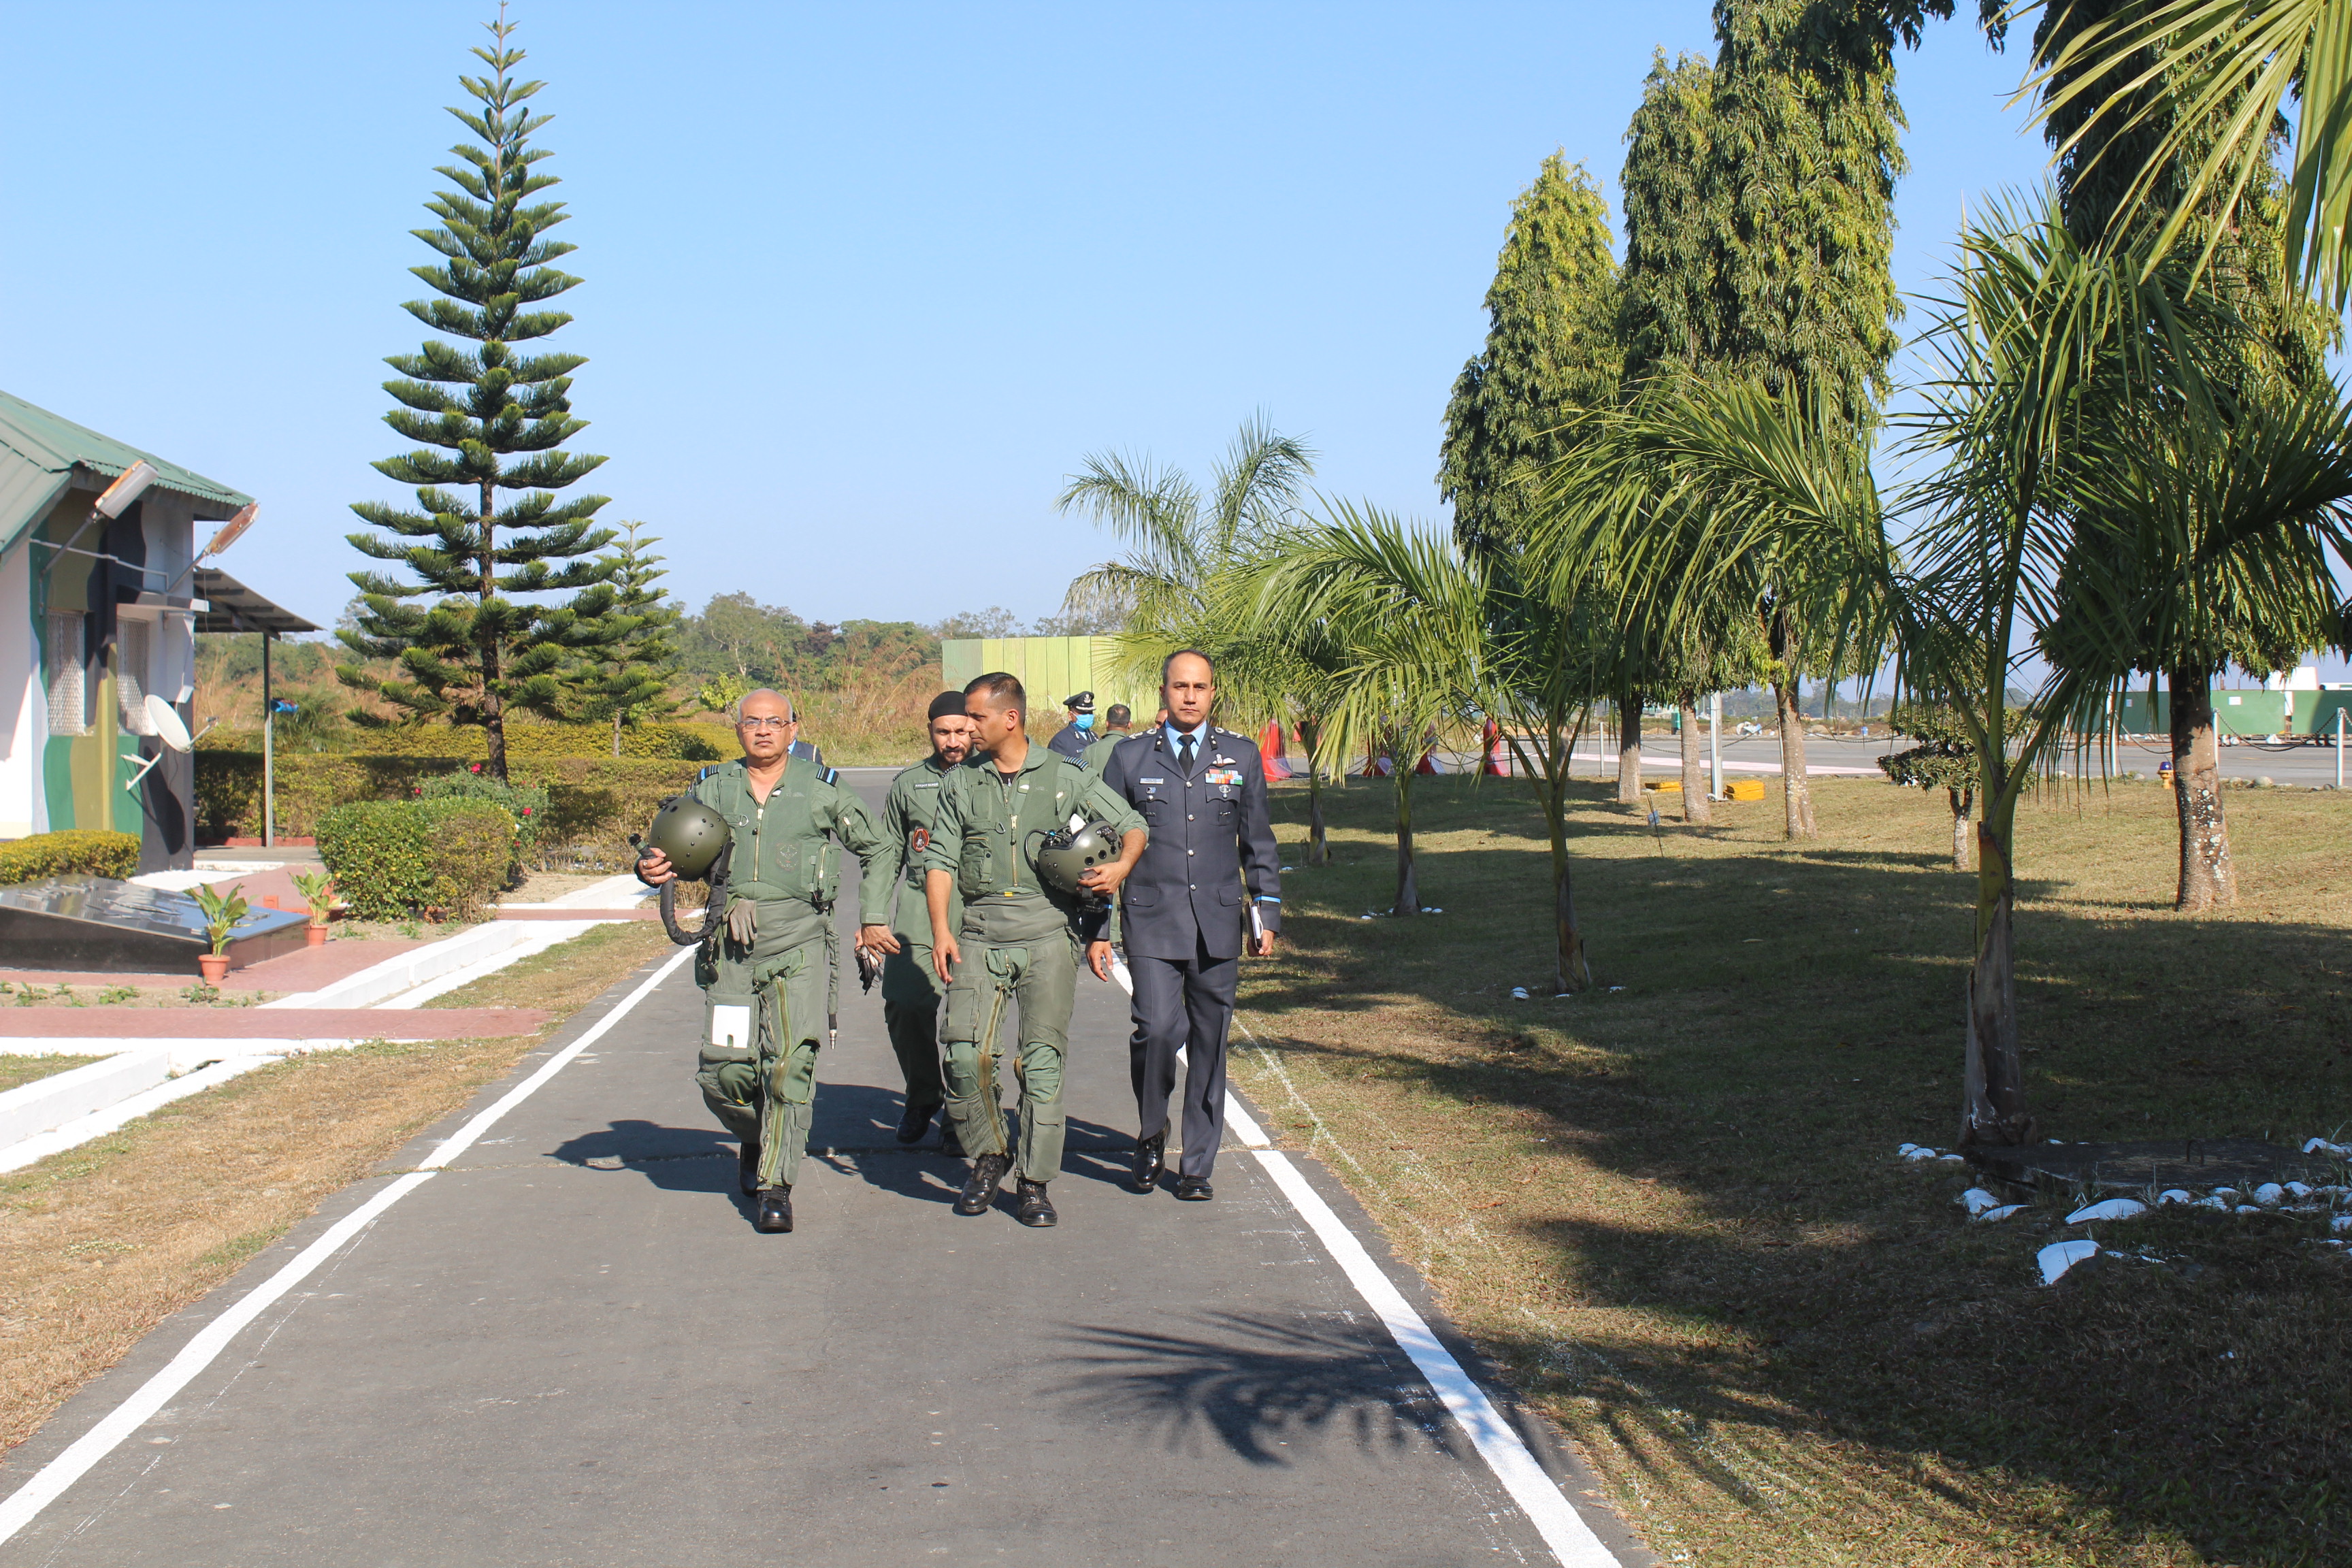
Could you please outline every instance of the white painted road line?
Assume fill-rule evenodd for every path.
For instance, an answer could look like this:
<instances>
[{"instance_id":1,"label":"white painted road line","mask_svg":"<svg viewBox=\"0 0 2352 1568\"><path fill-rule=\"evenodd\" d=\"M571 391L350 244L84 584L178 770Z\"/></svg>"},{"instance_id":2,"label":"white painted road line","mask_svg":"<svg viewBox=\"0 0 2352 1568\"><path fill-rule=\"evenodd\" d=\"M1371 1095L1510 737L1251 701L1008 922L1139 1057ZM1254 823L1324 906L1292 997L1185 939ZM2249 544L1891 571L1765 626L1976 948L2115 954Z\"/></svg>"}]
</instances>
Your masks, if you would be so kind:
<instances>
[{"instance_id":1,"label":"white painted road line","mask_svg":"<svg viewBox=\"0 0 2352 1568\"><path fill-rule=\"evenodd\" d=\"M421 1171L400 1178L328 1231L278 1271L201 1330L166 1366L0 1504L0 1542L5 1542L153 1415L212 1362L246 1326L323 1263L401 1198L433 1175Z\"/></svg>"},{"instance_id":2,"label":"white painted road line","mask_svg":"<svg viewBox=\"0 0 2352 1568\"><path fill-rule=\"evenodd\" d=\"M1256 1156L1391 1334L1541 1534L1562 1568L1619 1568L1617 1559L1597 1537L1475 1382L1377 1266L1360 1242L1283 1153L1271 1148L1269 1140L1230 1091L1224 1103L1227 1126ZM1133 985L1124 964L1114 962L1113 976L1131 997Z\"/></svg>"},{"instance_id":3,"label":"white painted road line","mask_svg":"<svg viewBox=\"0 0 2352 1568\"><path fill-rule=\"evenodd\" d=\"M172 1361L0 1504L0 1543L5 1543L147 1421L216 1359L240 1331L404 1197L429 1180L512 1109L621 1020L694 953L690 947L672 956L580 1037L489 1108L472 1119L413 1172L396 1179L201 1330Z\"/></svg>"},{"instance_id":4,"label":"white painted road line","mask_svg":"<svg viewBox=\"0 0 2352 1568\"><path fill-rule=\"evenodd\" d=\"M1262 1148L1255 1155L1417 1369L1542 1536L1561 1568L1619 1568L1617 1559L1597 1537L1475 1383L1374 1262L1362 1245L1282 1152Z\"/></svg>"}]
</instances>

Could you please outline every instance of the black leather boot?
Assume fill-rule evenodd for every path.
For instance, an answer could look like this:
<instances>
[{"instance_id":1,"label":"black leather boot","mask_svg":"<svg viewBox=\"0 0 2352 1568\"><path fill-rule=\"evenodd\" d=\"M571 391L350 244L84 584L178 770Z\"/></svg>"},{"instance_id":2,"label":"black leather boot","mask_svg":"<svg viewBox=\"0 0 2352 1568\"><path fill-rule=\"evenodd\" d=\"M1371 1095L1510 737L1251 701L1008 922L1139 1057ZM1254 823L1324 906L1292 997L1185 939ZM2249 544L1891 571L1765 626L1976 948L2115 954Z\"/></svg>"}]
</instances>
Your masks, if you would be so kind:
<instances>
[{"instance_id":1,"label":"black leather boot","mask_svg":"<svg viewBox=\"0 0 2352 1568\"><path fill-rule=\"evenodd\" d=\"M1175 1196L1182 1201L1203 1202L1213 1199L1213 1190L1210 1178L1195 1176L1181 1176L1176 1184Z\"/></svg>"},{"instance_id":2,"label":"black leather boot","mask_svg":"<svg viewBox=\"0 0 2352 1568\"><path fill-rule=\"evenodd\" d=\"M1130 1184L1134 1191L1145 1194L1152 1191L1164 1171L1164 1154L1167 1134L1164 1129L1160 1132L1139 1141L1134 1152Z\"/></svg>"},{"instance_id":3,"label":"black leather boot","mask_svg":"<svg viewBox=\"0 0 2352 1568\"><path fill-rule=\"evenodd\" d=\"M1015 1217L1025 1226L1039 1228L1051 1227L1057 1224L1058 1216L1046 1194L1047 1184L1024 1179L1016 1181L1017 1209Z\"/></svg>"},{"instance_id":4,"label":"black leather boot","mask_svg":"<svg viewBox=\"0 0 2352 1568\"><path fill-rule=\"evenodd\" d=\"M934 1114L940 1107L935 1106L918 1106L910 1101L906 1107L896 1132L897 1142L901 1144L911 1144L919 1141L929 1130Z\"/></svg>"},{"instance_id":5,"label":"black leather boot","mask_svg":"<svg viewBox=\"0 0 2352 1568\"><path fill-rule=\"evenodd\" d=\"M1005 1154L983 1153L977 1157L968 1179L953 1206L958 1215L971 1216L985 1213L990 1207L1010 1163Z\"/></svg>"},{"instance_id":6,"label":"black leather boot","mask_svg":"<svg viewBox=\"0 0 2352 1568\"><path fill-rule=\"evenodd\" d=\"M759 1194L755 1227L761 1233L774 1234L790 1233L793 1228L793 1216L789 1185L761 1190Z\"/></svg>"}]
</instances>

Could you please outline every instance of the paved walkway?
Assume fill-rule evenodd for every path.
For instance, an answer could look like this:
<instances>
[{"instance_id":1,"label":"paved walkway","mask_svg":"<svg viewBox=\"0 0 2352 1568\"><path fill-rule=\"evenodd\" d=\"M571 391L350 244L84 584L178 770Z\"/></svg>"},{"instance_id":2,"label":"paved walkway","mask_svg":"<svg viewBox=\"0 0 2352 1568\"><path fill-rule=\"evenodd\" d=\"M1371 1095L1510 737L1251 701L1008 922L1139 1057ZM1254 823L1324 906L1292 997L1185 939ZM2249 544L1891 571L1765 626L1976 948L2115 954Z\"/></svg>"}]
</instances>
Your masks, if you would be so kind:
<instances>
[{"instance_id":1,"label":"paved walkway","mask_svg":"<svg viewBox=\"0 0 2352 1568\"><path fill-rule=\"evenodd\" d=\"M99 1007L16 1006L0 1009L0 1039L171 1038L237 1040L257 1039L363 1039L430 1040L499 1037L536 1032L552 1015L542 1009L514 1007L380 1010L362 1008Z\"/></svg>"},{"instance_id":2,"label":"paved walkway","mask_svg":"<svg viewBox=\"0 0 2352 1568\"><path fill-rule=\"evenodd\" d=\"M877 999L845 991L842 1039L824 1062L814 1145L797 1188L798 1232L761 1237L733 1191L734 1160L689 1080L700 1003L680 970L435 1175L362 1183L203 1302L168 1321L0 1467L0 1492L11 1492L93 1429L120 1440L0 1548L0 1567L163 1564L866 1564L1010 1560L1031 1565L1553 1563L1554 1554L1258 1159L1228 1152L1210 1205L1128 1192L1123 996L1086 982L1076 1026L1061 1227L1032 1233L1000 1209L969 1220L949 1211L962 1163L892 1142L898 1101ZM348 1215L398 1201L257 1314L237 1305ZM118 1410L212 1326L227 1344L151 1415ZM1508 1415L1573 1500L1590 1487L1538 1426ZM1383 1260L1387 1249L1320 1169L1293 1161ZM453 1121L388 1163L387 1173L427 1163ZM625 985L576 1018L549 1052L591 1030ZM1379 1267L1435 1323L1418 1281L1384 1261ZM1587 1518L1615 1546L1623 1531L1598 1511Z\"/></svg>"}]
</instances>

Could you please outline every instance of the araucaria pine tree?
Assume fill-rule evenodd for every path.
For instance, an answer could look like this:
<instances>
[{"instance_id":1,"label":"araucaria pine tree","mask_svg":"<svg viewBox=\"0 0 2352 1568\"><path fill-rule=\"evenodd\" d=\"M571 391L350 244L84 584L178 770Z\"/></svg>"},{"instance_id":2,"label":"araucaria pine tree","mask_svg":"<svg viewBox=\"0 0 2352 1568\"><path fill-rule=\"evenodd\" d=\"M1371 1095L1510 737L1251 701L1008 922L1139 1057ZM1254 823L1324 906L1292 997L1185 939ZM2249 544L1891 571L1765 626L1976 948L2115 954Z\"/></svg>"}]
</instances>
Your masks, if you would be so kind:
<instances>
[{"instance_id":1,"label":"araucaria pine tree","mask_svg":"<svg viewBox=\"0 0 2352 1568\"><path fill-rule=\"evenodd\" d=\"M572 675L583 716L611 722L613 756L621 756L624 728L665 719L677 712L683 704L668 696L668 687L678 673L677 627L682 613L656 581L667 574L649 548L661 541L656 537L639 538L640 522L623 522L623 538L608 553L614 598L609 621L619 633L575 668Z\"/></svg>"},{"instance_id":2,"label":"araucaria pine tree","mask_svg":"<svg viewBox=\"0 0 2352 1568\"><path fill-rule=\"evenodd\" d=\"M450 109L476 139L451 150L460 161L436 170L454 185L426 204L441 226L413 231L444 259L412 270L439 296L403 307L438 334L415 353L387 357L398 378L384 384L398 405L384 419L419 448L373 464L387 478L415 488L415 510L362 501L352 509L378 531L349 536L362 554L406 567L410 581L378 571L353 573L365 609L339 637L354 655L397 661L399 674L382 679L355 665L339 669L339 678L417 716L482 726L488 733L487 773L506 778L505 716L514 709L559 714L571 695L563 672L628 630L614 614L613 560L596 555L615 535L592 523L605 497L556 498L605 460L560 450L586 423L572 416L567 393L583 355L517 352L570 322L567 312L533 309L580 282L548 264L576 248L544 235L567 216L561 202L533 199L558 181L534 167L550 153L529 140L548 121L526 107L544 83L513 79L523 58L502 9L489 47L472 50L492 74L459 79L475 105Z\"/></svg>"}]
</instances>

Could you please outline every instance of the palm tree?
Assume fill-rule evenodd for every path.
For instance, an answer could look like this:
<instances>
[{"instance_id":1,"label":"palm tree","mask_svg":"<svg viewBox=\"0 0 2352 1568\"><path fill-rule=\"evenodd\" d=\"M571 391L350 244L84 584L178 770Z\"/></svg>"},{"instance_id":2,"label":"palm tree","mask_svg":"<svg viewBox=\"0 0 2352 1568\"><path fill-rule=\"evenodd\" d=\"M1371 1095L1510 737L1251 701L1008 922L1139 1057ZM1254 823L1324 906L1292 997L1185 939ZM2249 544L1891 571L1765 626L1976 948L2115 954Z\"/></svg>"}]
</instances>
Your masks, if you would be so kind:
<instances>
[{"instance_id":1,"label":"palm tree","mask_svg":"<svg viewBox=\"0 0 2352 1568\"><path fill-rule=\"evenodd\" d=\"M1335 655L1329 689L1335 700L1319 725L1317 765L1349 757L1360 738L1388 745L1396 809L1397 886L1391 913L1411 916L1422 910L1413 841L1412 787L1425 736L1465 710L1465 697L1477 688L1484 664L1485 570L1445 534L1409 528L1391 514L1342 501L1328 503L1328 516L1273 542L1251 565L1249 599L1255 623L1276 643L1318 643Z\"/></svg>"},{"instance_id":2,"label":"palm tree","mask_svg":"<svg viewBox=\"0 0 2352 1568\"><path fill-rule=\"evenodd\" d=\"M1475 672L1475 705L1495 720L1517 764L1513 772L1533 790L1544 816L1549 847L1555 931L1555 994L1582 990L1592 983L1574 898L1567 835L1567 806L1573 748L1596 700L1608 690L1615 640L1601 593L1561 592L1548 562L1531 554L1523 536L1479 556L1486 582L1483 658L1470 668Z\"/></svg>"},{"instance_id":3,"label":"palm tree","mask_svg":"<svg viewBox=\"0 0 2352 1568\"><path fill-rule=\"evenodd\" d=\"M1090 453L1056 499L1058 511L1083 511L1130 547L1125 556L1094 566L1069 584L1064 614L1116 619L1123 624L1139 663L1156 667L1161 657L1211 632L1210 585L1261 543L1295 522L1316 454L1303 440L1276 433L1261 413L1244 421L1214 471L1207 498L1182 471L1118 453Z\"/></svg>"},{"instance_id":4,"label":"palm tree","mask_svg":"<svg viewBox=\"0 0 2352 1568\"><path fill-rule=\"evenodd\" d=\"M2328 555L2351 560L2352 416L2335 384L2258 374L2215 399L2141 400L2117 411L2083 454L2072 499L2093 520L2068 566L2095 579L2094 588L2060 593L2070 610L2042 641L2046 657L2118 679L2132 670L2168 678L2179 851L2176 908L2200 911L2235 901L2234 876L2220 784L2210 684L2229 663L2262 675L2294 665L2303 650L2346 637Z\"/></svg>"},{"instance_id":5,"label":"palm tree","mask_svg":"<svg viewBox=\"0 0 2352 1568\"><path fill-rule=\"evenodd\" d=\"M1557 592L1585 583L1612 595L1614 619L1646 674L1692 708L1700 694L1764 676L1776 691L1783 756L1784 832L1791 841L1815 835L1796 692L1802 671L1822 659L1857 657L1836 641L1853 628L1859 588L1841 551L1826 551L1777 499L1777 487L1851 483L1863 451L1857 439L1815 410L1792 423L1790 407L1751 384L1684 372L1656 376L1630 405L1586 416L1594 434L1549 478L1536 539L1555 567ZM1748 475L1727 457L1735 449L1760 468ZM1685 772L1696 773L1695 745Z\"/></svg>"},{"instance_id":6,"label":"palm tree","mask_svg":"<svg viewBox=\"0 0 2352 1568\"><path fill-rule=\"evenodd\" d=\"M2339 314L2352 282L2345 230L2352 218L2352 0L2151 0L2124 6L2088 26L2056 28L2020 96L2040 94L2042 119L2081 120L2060 151L2153 142L2116 210L2129 214L2158 192L2171 192L2170 209L2142 266L2152 266L2210 210L2227 210L2265 176L2289 92L2300 100L2289 171L2283 244L2287 272ZM2223 242L2229 225L2211 225L2205 237L2204 258Z\"/></svg>"},{"instance_id":7,"label":"palm tree","mask_svg":"<svg viewBox=\"0 0 2352 1568\"><path fill-rule=\"evenodd\" d=\"M1129 545L1127 554L1087 570L1068 585L1063 614L1118 626L1122 674L1155 684L1161 662L1172 652L1192 647L1211 655L1218 672L1220 720L1241 728L1253 717L1297 725L1310 753L1308 864L1328 860L1315 735L1333 655L1312 637L1285 647L1263 637L1227 589L1249 576L1249 564L1296 523L1317 453L1303 439L1279 434L1260 413L1244 421L1213 473L1207 496L1181 471L1117 453L1090 454L1056 499L1057 510L1085 512Z\"/></svg>"}]
</instances>

